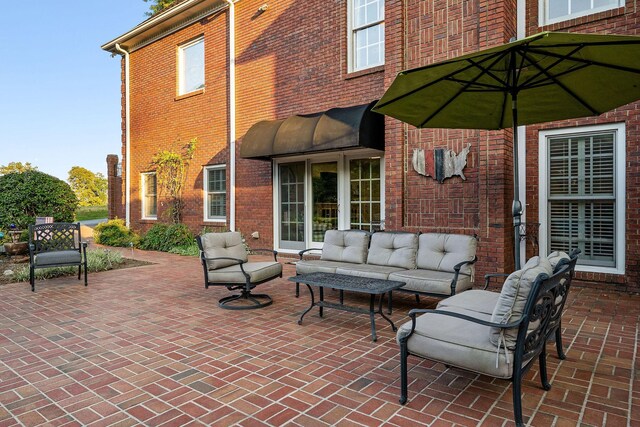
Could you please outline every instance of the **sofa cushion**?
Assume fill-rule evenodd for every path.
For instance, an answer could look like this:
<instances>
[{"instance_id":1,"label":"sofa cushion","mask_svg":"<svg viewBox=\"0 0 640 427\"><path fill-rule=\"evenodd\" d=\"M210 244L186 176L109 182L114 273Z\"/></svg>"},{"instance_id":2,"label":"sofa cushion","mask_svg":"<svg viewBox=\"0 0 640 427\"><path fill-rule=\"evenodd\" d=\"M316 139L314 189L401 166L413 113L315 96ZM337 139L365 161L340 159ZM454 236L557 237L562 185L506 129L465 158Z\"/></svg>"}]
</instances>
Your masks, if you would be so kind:
<instances>
[{"instance_id":1,"label":"sofa cushion","mask_svg":"<svg viewBox=\"0 0 640 427\"><path fill-rule=\"evenodd\" d=\"M279 262L250 262L243 264L244 271L250 275L250 282L255 283L272 278L281 274L282 270L282 266ZM242 284L246 283L246 278L241 269L240 264L233 265L219 268L214 271L210 270L208 276L208 283L233 284Z\"/></svg>"},{"instance_id":2,"label":"sofa cushion","mask_svg":"<svg viewBox=\"0 0 640 427\"><path fill-rule=\"evenodd\" d=\"M402 270L397 267L393 267L365 264L354 264L350 266L342 267L337 268L335 272L339 274L362 277L386 280L389 279L390 273Z\"/></svg>"},{"instance_id":3,"label":"sofa cushion","mask_svg":"<svg viewBox=\"0 0 640 427\"><path fill-rule=\"evenodd\" d=\"M367 258L367 250L369 243L369 233L359 230L327 230L325 233L321 259L327 261L336 261L363 264Z\"/></svg>"},{"instance_id":4,"label":"sofa cushion","mask_svg":"<svg viewBox=\"0 0 640 427\"><path fill-rule=\"evenodd\" d=\"M417 268L421 269L454 272L454 266L463 261L472 261L476 254L477 244L477 240L474 236L455 234L433 233L424 233L419 236L419 243L417 257ZM461 269L461 274L473 275L473 265L464 265Z\"/></svg>"},{"instance_id":5,"label":"sofa cushion","mask_svg":"<svg viewBox=\"0 0 640 427\"><path fill-rule=\"evenodd\" d=\"M510 274L504 283L491 317L491 322L504 324L517 321L523 316L527 300L537 277L541 274L552 275L552 267L546 257L542 257L536 256L531 258L522 269L514 272ZM504 344L509 349L514 349L518 332L517 328L507 329L491 328L490 339L493 344L499 347Z\"/></svg>"},{"instance_id":6,"label":"sofa cushion","mask_svg":"<svg viewBox=\"0 0 640 427\"><path fill-rule=\"evenodd\" d=\"M472 289L467 291L442 300L438 303L437 308L442 309L449 307L455 307L485 314L491 316L501 293L482 290L476 290Z\"/></svg>"},{"instance_id":7,"label":"sofa cushion","mask_svg":"<svg viewBox=\"0 0 640 427\"><path fill-rule=\"evenodd\" d=\"M487 338L489 327L454 317L432 313L426 313L416 318L416 329L407 342L409 352L416 355L446 364L448 366L454 366L482 374L502 378L510 378L512 374L513 363L506 363L508 357L511 362L513 358L512 351L500 352L498 362L496 366L496 349ZM442 310L468 315L486 321L490 321L490 315L470 312L456 307L449 307ZM400 327L397 334L397 340L409 333L411 329L411 320Z\"/></svg>"},{"instance_id":8,"label":"sofa cushion","mask_svg":"<svg viewBox=\"0 0 640 427\"><path fill-rule=\"evenodd\" d=\"M296 262L296 274L301 274L317 272L330 273L335 273L337 268L341 267L345 268L349 268L355 265L347 262L330 261L322 260L301 260Z\"/></svg>"},{"instance_id":9,"label":"sofa cushion","mask_svg":"<svg viewBox=\"0 0 640 427\"><path fill-rule=\"evenodd\" d=\"M407 284L400 289L407 291L421 292L435 294L446 296L451 295L451 282L455 274L451 272L429 270L415 269L413 270L403 270L389 274L389 280L403 281ZM456 286L456 293L473 287L470 276L459 276Z\"/></svg>"},{"instance_id":10,"label":"sofa cushion","mask_svg":"<svg viewBox=\"0 0 640 427\"><path fill-rule=\"evenodd\" d=\"M34 260L34 265L39 267L48 265L71 264L77 264L81 263L82 259L81 253L77 250L63 250L57 251L43 252L35 255Z\"/></svg>"},{"instance_id":11,"label":"sofa cushion","mask_svg":"<svg viewBox=\"0 0 640 427\"><path fill-rule=\"evenodd\" d=\"M406 269L416 269L416 256L418 244L418 239L417 235L413 233L397 232L378 232L371 235L371 242L367 258L367 264L401 268Z\"/></svg>"},{"instance_id":12,"label":"sofa cushion","mask_svg":"<svg viewBox=\"0 0 640 427\"><path fill-rule=\"evenodd\" d=\"M206 258L228 257L238 259L244 261L248 261L248 254L239 232L225 232L223 233L206 233L201 237L204 253ZM231 260L217 260L213 261L207 261L208 270L214 270L225 267L239 264L235 261Z\"/></svg>"},{"instance_id":13,"label":"sofa cushion","mask_svg":"<svg viewBox=\"0 0 640 427\"><path fill-rule=\"evenodd\" d=\"M547 257L547 259L550 263L554 274L558 272L564 265L568 264L571 260L570 256L566 253L562 251L555 251L550 253Z\"/></svg>"}]
</instances>

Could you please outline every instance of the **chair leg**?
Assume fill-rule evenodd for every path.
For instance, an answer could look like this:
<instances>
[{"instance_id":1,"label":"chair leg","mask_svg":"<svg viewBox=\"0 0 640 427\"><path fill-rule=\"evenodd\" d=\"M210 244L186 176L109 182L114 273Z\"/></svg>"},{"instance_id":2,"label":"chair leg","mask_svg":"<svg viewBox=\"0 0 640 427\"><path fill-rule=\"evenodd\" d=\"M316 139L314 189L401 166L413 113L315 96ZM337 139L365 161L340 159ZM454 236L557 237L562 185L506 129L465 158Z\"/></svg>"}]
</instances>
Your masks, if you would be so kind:
<instances>
[{"instance_id":1,"label":"chair leg","mask_svg":"<svg viewBox=\"0 0 640 427\"><path fill-rule=\"evenodd\" d=\"M295 296L297 299L299 296L300 291L300 287L299 283L296 283L296 287Z\"/></svg>"},{"instance_id":2,"label":"chair leg","mask_svg":"<svg viewBox=\"0 0 640 427\"><path fill-rule=\"evenodd\" d=\"M420 303L420 299L418 294L415 294L416 303L420 304L418 303Z\"/></svg>"},{"instance_id":3,"label":"chair leg","mask_svg":"<svg viewBox=\"0 0 640 427\"><path fill-rule=\"evenodd\" d=\"M561 323L559 322L557 328L555 332L555 340L557 352L559 359L564 360L566 359L566 354L564 353L562 341L561 330Z\"/></svg>"},{"instance_id":4,"label":"chair leg","mask_svg":"<svg viewBox=\"0 0 640 427\"><path fill-rule=\"evenodd\" d=\"M513 368L518 370L514 372L513 381L513 402L514 414L515 422L517 427L524 427L522 412L521 395L521 376L522 374L519 368Z\"/></svg>"},{"instance_id":5,"label":"chair leg","mask_svg":"<svg viewBox=\"0 0 640 427\"><path fill-rule=\"evenodd\" d=\"M83 271L84 269L84 285L87 286L88 286L87 275L88 273L87 268L87 264L85 260Z\"/></svg>"},{"instance_id":6,"label":"chair leg","mask_svg":"<svg viewBox=\"0 0 640 427\"><path fill-rule=\"evenodd\" d=\"M31 265L30 267L30 283L32 292L36 291L35 290L35 272L33 267Z\"/></svg>"},{"instance_id":7,"label":"chair leg","mask_svg":"<svg viewBox=\"0 0 640 427\"><path fill-rule=\"evenodd\" d=\"M548 381L546 362L546 346L543 346L541 353L539 354L540 376L541 382L543 389L547 391L551 389L551 385Z\"/></svg>"},{"instance_id":8,"label":"chair leg","mask_svg":"<svg viewBox=\"0 0 640 427\"><path fill-rule=\"evenodd\" d=\"M79 265L78 266L78 280L82 279L81 278L82 268L82 264L81 264Z\"/></svg>"},{"instance_id":9,"label":"chair leg","mask_svg":"<svg viewBox=\"0 0 640 427\"><path fill-rule=\"evenodd\" d=\"M400 396L399 403L403 405L407 402L407 391L408 387L407 382L407 361L408 357L407 340L406 338L400 340L400 371L401 391Z\"/></svg>"}]
</instances>

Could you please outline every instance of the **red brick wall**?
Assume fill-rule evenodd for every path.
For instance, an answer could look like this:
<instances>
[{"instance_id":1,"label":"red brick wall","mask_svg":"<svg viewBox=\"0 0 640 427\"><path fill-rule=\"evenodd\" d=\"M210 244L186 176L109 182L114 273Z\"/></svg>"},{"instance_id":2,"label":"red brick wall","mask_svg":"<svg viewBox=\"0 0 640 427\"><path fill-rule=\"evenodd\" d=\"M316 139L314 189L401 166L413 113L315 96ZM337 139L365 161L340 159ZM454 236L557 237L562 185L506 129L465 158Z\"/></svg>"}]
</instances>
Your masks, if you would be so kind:
<instances>
[{"instance_id":1,"label":"red brick wall","mask_svg":"<svg viewBox=\"0 0 640 427\"><path fill-rule=\"evenodd\" d=\"M527 127L527 183L528 221L539 222L538 213L540 200L539 195L538 147L539 131L558 128L614 123L625 123L626 135L626 227L625 231L626 243L626 256L625 275L577 272L577 278L582 282L596 285L615 284L616 288L637 291L640 287L640 233L638 225L640 218L640 103L633 103L597 117L562 121ZM538 1L527 2L527 33L533 34L543 31L553 31L587 33L640 35L639 18L635 2L627 1L625 7L545 26L539 26L538 11Z\"/></svg>"}]
</instances>

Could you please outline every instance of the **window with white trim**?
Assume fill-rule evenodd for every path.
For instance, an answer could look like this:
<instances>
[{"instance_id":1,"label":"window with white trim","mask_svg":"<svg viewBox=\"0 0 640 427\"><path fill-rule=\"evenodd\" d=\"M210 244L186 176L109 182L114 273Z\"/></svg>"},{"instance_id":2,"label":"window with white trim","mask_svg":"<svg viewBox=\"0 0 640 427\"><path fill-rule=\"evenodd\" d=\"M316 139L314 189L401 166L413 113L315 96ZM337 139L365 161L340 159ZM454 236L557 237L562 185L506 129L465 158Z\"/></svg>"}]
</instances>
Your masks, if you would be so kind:
<instances>
[{"instance_id":1,"label":"window with white trim","mask_svg":"<svg viewBox=\"0 0 640 427\"><path fill-rule=\"evenodd\" d=\"M624 263L624 137L624 125L609 125L544 133L544 145L547 173L539 175L548 179L544 184L546 204L546 222L546 252L558 250L568 252L576 247L582 251L578 263L597 269L624 269Z\"/></svg>"},{"instance_id":2,"label":"window with white trim","mask_svg":"<svg viewBox=\"0 0 640 427\"><path fill-rule=\"evenodd\" d=\"M384 64L385 54L384 0L349 0L349 71L353 72L373 67Z\"/></svg>"},{"instance_id":3,"label":"window with white trim","mask_svg":"<svg viewBox=\"0 0 640 427\"><path fill-rule=\"evenodd\" d=\"M226 165L206 166L204 170L205 196L205 220L210 221L226 221Z\"/></svg>"},{"instance_id":4,"label":"window with white trim","mask_svg":"<svg viewBox=\"0 0 640 427\"><path fill-rule=\"evenodd\" d=\"M155 172L141 173L141 184L142 192L141 190L142 210L142 219L157 219L157 178Z\"/></svg>"},{"instance_id":5,"label":"window with white trim","mask_svg":"<svg viewBox=\"0 0 640 427\"><path fill-rule=\"evenodd\" d=\"M572 19L624 6L623 0L540 0L539 6L540 10L540 25L547 25Z\"/></svg>"},{"instance_id":6,"label":"window with white trim","mask_svg":"<svg viewBox=\"0 0 640 427\"><path fill-rule=\"evenodd\" d=\"M205 83L204 72L205 65L204 54L204 38L201 37L178 47L178 94L183 95L204 88Z\"/></svg>"}]
</instances>

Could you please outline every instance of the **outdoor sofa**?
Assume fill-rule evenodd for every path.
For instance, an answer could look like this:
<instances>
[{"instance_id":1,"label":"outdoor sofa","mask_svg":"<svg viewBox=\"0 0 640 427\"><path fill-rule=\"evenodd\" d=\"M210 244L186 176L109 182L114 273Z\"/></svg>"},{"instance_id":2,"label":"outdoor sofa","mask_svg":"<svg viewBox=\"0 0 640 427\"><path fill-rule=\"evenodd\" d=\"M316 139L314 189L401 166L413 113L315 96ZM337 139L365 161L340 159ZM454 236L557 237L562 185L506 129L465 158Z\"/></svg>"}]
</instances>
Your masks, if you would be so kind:
<instances>
[{"instance_id":1,"label":"outdoor sofa","mask_svg":"<svg viewBox=\"0 0 640 427\"><path fill-rule=\"evenodd\" d=\"M477 239L473 236L441 233L378 232L370 233L358 230L326 230L322 249L306 249L299 252L300 259L296 264L296 274L319 272L333 273L405 282L407 284L398 290L420 295L445 298L471 288L474 281L474 264L476 260ZM308 259L308 254L316 251L321 251L319 259ZM296 296L300 292L296 288Z\"/></svg>"}]
</instances>

